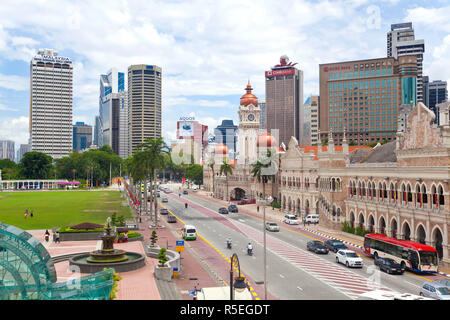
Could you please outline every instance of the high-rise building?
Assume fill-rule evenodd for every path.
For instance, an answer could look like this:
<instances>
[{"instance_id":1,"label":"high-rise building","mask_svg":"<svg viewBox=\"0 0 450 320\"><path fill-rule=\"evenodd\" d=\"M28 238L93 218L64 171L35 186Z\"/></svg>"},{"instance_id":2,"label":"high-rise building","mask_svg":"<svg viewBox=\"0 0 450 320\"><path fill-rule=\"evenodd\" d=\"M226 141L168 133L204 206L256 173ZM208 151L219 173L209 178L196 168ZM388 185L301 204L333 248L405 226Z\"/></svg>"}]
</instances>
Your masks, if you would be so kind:
<instances>
[{"instance_id":1,"label":"high-rise building","mask_svg":"<svg viewBox=\"0 0 450 320\"><path fill-rule=\"evenodd\" d=\"M318 135L319 125L319 96L311 96L310 99L310 127L311 145L316 145L319 141Z\"/></svg>"},{"instance_id":2,"label":"high-rise building","mask_svg":"<svg viewBox=\"0 0 450 320\"><path fill-rule=\"evenodd\" d=\"M397 58L401 56L415 54L417 57L417 85L416 83L417 99L418 102L424 102L423 73L423 56L425 49L424 40L415 40L414 30L411 22L406 23L392 24L391 29L387 34L387 56Z\"/></svg>"},{"instance_id":3,"label":"high-rise building","mask_svg":"<svg viewBox=\"0 0 450 320\"><path fill-rule=\"evenodd\" d=\"M39 49L37 54L32 58L30 65L31 83L30 120L30 141L32 150L45 153L55 158L66 156L72 151L72 122L73 100L73 64L70 58L59 56L57 51L50 49Z\"/></svg>"},{"instance_id":4,"label":"high-rise building","mask_svg":"<svg viewBox=\"0 0 450 320\"><path fill-rule=\"evenodd\" d=\"M0 140L0 159L9 159L12 161L16 160L15 159L15 145L14 141L8 140Z\"/></svg>"},{"instance_id":5,"label":"high-rise building","mask_svg":"<svg viewBox=\"0 0 450 320\"><path fill-rule=\"evenodd\" d=\"M190 154L194 156L194 161L196 164L200 164L202 159L204 159L204 153L208 144L208 126L200 124L194 117L181 117L177 124L177 139L180 139L176 142L180 145L184 142L186 147L188 147Z\"/></svg>"},{"instance_id":6,"label":"high-rise building","mask_svg":"<svg viewBox=\"0 0 450 320\"><path fill-rule=\"evenodd\" d=\"M161 97L162 79L162 69L155 65L133 65L128 68L128 110L129 116L128 120L129 124L130 149L130 155L136 151L138 145L142 144L147 138L154 139L161 137L162 133L162 101Z\"/></svg>"},{"instance_id":7,"label":"high-rise building","mask_svg":"<svg viewBox=\"0 0 450 320\"><path fill-rule=\"evenodd\" d=\"M237 134L238 126L234 125L233 120L222 120L222 123L214 129L215 141L216 144L224 144L227 148L230 157L233 161L236 157L237 147Z\"/></svg>"},{"instance_id":8,"label":"high-rise building","mask_svg":"<svg viewBox=\"0 0 450 320\"><path fill-rule=\"evenodd\" d=\"M270 130L278 129L278 144L284 143L287 146L292 135L303 145L303 72L295 67L296 63L289 62L289 58L285 55L280 58L280 64L272 67L270 71L265 71L266 83L265 90L267 129L273 136L277 136Z\"/></svg>"},{"instance_id":9,"label":"high-rise building","mask_svg":"<svg viewBox=\"0 0 450 320\"><path fill-rule=\"evenodd\" d=\"M101 123L100 116L95 116L94 137L93 135L93 145L100 146L98 145L102 145L100 130L101 130Z\"/></svg>"},{"instance_id":10,"label":"high-rise building","mask_svg":"<svg viewBox=\"0 0 450 320\"><path fill-rule=\"evenodd\" d=\"M381 58L325 64L319 64L320 71L319 75L320 87L319 112L320 138L325 140L332 131L334 143L340 145L343 137L344 128L347 132L347 141L351 140L360 145L385 140L390 141L394 139L397 128L397 122L399 106L403 104L411 104L416 105L416 86L417 58L414 54L409 56L401 56L397 59L393 58Z\"/></svg>"},{"instance_id":11,"label":"high-rise building","mask_svg":"<svg viewBox=\"0 0 450 320\"><path fill-rule=\"evenodd\" d=\"M439 104L448 100L447 82L445 81L437 80L430 82L428 76L424 76L424 102L427 107L434 112L436 116L435 123L439 123L439 112L436 106Z\"/></svg>"},{"instance_id":12,"label":"high-rise building","mask_svg":"<svg viewBox=\"0 0 450 320\"><path fill-rule=\"evenodd\" d=\"M266 103L265 99L259 99L258 103L260 110L261 108L260 117L260 129L266 129L267 125L266 108Z\"/></svg>"},{"instance_id":13,"label":"high-rise building","mask_svg":"<svg viewBox=\"0 0 450 320\"><path fill-rule=\"evenodd\" d=\"M304 103L303 104L303 129L302 127L303 135L303 144L306 145L311 145L311 97L308 97Z\"/></svg>"},{"instance_id":14,"label":"high-rise building","mask_svg":"<svg viewBox=\"0 0 450 320\"><path fill-rule=\"evenodd\" d=\"M128 122L127 115L123 115L128 112L127 107L127 93L125 90L125 76L123 72L118 72L116 68L111 68L106 75L101 75L100 80L100 94L99 103L100 127L99 134L101 137L99 143L99 147L106 144L112 147L115 154L127 157L128 153ZM120 130L122 126L122 131Z\"/></svg>"},{"instance_id":15,"label":"high-rise building","mask_svg":"<svg viewBox=\"0 0 450 320\"><path fill-rule=\"evenodd\" d=\"M90 147L92 143L92 126L88 125L83 122L76 122L76 123L73 127L73 150L77 151L81 151L86 149Z\"/></svg>"},{"instance_id":16,"label":"high-rise building","mask_svg":"<svg viewBox=\"0 0 450 320\"><path fill-rule=\"evenodd\" d=\"M29 144L21 144L17 152L16 162L19 163L23 157L24 154L31 151L31 145Z\"/></svg>"}]
</instances>

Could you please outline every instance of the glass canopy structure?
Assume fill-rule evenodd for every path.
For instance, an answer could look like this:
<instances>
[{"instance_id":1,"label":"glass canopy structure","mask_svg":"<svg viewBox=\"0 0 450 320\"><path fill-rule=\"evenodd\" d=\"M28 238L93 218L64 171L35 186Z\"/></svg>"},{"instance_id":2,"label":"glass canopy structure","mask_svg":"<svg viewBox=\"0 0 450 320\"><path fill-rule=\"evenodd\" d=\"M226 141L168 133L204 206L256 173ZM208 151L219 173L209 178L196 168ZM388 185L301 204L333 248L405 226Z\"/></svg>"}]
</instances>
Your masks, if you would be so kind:
<instances>
[{"instance_id":1,"label":"glass canopy structure","mask_svg":"<svg viewBox=\"0 0 450 320\"><path fill-rule=\"evenodd\" d=\"M100 300L109 299L113 284L113 269L109 269L86 276L74 279L64 282L56 282L57 278L55 268L49 253L41 243L30 234L19 228L9 225L0 222L0 300Z\"/></svg>"}]
</instances>

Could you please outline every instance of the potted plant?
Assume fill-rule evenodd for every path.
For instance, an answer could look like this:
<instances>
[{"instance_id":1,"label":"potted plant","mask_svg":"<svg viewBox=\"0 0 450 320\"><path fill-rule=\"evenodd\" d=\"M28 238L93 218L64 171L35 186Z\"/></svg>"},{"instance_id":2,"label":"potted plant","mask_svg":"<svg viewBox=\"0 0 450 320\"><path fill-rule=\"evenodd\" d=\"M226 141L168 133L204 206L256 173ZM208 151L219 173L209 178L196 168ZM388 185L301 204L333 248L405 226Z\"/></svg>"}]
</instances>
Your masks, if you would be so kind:
<instances>
[{"instance_id":1,"label":"potted plant","mask_svg":"<svg viewBox=\"0 0 450 320\"><path fill-rule=\"evenodd\" d=\"M155 229L154 231L153 229L152 234L150 238L151 243L151 247L155 247L156 242L158 238Z\"/></svg>"},{"instance_id":2,"label":"potted plant","mask_svg":"<svg viewBox=\"0 0 450 320\"><path fill-rule=\"evenodd\" d=\"M168 260L166 253L166 249L165 248L161 248L158 254L158 260L159 264L156 264L154 268L155 277L162 280L171 281L172 277L172 269L170 266L166 266L166 264Z\"/></svg>"},{"instance_id":3,"label":"potted plant","mask_svg":"<svg viewBox=\"0 0 450 320\"><path fill-rule=\"evenodd\" d=\"M159 266L161 267L165 267L165 265L168 259L167 258L166 254L166 250L165 248L161 248L158 255Z\"/></svg>"}]
</instances>

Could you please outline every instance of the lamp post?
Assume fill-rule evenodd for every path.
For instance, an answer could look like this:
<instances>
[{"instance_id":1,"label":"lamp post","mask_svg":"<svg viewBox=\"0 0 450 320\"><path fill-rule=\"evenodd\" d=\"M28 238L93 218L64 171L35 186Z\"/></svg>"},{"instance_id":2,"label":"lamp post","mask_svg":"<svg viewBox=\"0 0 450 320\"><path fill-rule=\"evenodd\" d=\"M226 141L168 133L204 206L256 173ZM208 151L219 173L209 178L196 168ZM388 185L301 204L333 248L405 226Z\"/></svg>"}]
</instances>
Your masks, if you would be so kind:
<instances>
[{"instance_id":1,"label":"lamp post","mask_svg":"<svg viewBox=\"0 0 450 320\"><path fill-rule=\"evenodd\" d=\"M266 201L265 197L265 193L264 182L263 185L263 212L263 225L264 245L264 290L265 300L267 300L267 275L266 248L266 209L266 202L272 203L273 199L270 195L267 199Z\"/></svg>"},{"instance_id":2,"label":"lamp post","mask_svg":"<svg viewBox=\"0 0 450 320\"><path fill-rule=\"evenodd\" d=\"M231 256L230 263L230 300L234 300L234 289L239 292L243 292L246 288L245 279L241 274L240 270L240 266L237 254L235 253ZM238 268L238 275L235 279L234 285L233 282L234 268Z\"/></svg>"}]
</instances>

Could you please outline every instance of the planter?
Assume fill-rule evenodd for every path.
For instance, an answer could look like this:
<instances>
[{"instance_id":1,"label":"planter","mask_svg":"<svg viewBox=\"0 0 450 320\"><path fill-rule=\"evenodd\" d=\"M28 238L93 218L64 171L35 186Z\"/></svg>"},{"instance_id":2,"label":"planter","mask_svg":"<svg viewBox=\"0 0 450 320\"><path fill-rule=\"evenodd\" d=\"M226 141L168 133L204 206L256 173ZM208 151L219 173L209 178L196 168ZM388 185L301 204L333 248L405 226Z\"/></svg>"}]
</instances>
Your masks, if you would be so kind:
<instances>
[{"instance_id":1,"label":"planter","mask_svg":"<svg viewBox=\"0 0 450 320\"><path fill-rule=\"evenodd\" d=\"M97 240L101 240L101 236L103 235L103 232L68 232L66 233L60 233L60 241L84 241Z\"/></svg>"},{"instance_id":2,"label":"planter","mask_svg":"<svg viewBox=\"0 0 450 320\"><path fill-rule=\"evenodd\" d=\"M173 272L173 268L169 266L165 266L161 267L158 263L154 268L154 272L155 278L162 280L171 281L172 279Z\"/></svg>"}]
</instances>

